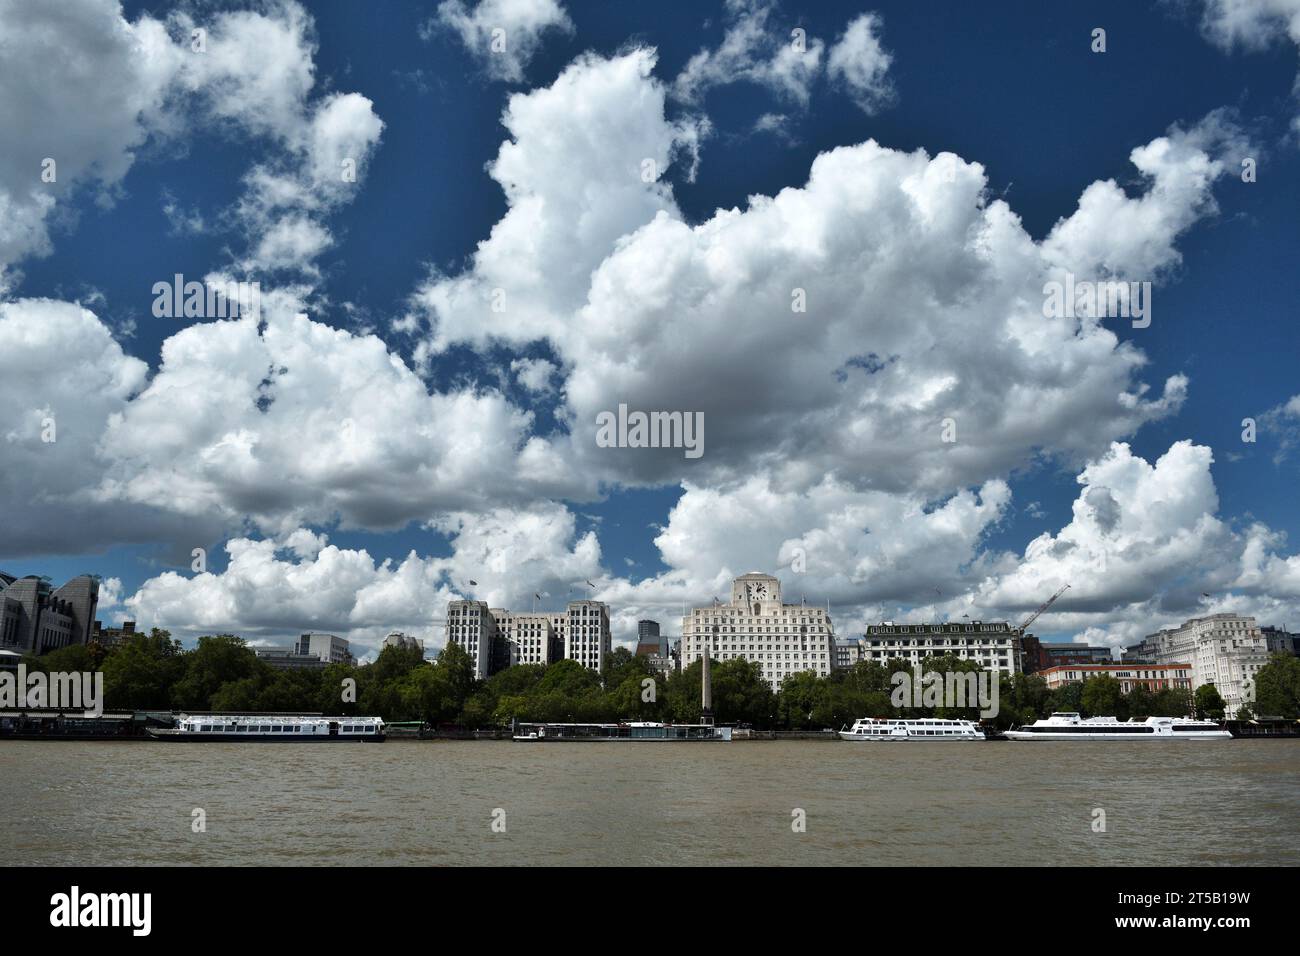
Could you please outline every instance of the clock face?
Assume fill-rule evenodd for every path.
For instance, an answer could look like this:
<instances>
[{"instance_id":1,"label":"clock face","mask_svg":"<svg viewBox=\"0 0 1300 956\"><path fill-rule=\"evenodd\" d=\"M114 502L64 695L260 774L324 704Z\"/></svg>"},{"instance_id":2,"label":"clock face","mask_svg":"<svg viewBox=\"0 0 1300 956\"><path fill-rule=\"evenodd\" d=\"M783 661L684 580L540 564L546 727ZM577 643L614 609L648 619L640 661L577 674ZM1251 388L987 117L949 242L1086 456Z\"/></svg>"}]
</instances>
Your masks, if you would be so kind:
<instances>
[{"instance_id":1,"label":"clock face","mask_svg":"<svg viewBox=\"0 0 1300 956\"><path fill-rule=\"evenodd\" d=\"M759 601L766 601L769 597L768 586L763 583L753 583L748 586L748 591L750 600Z\"/></svg>"}]
</instances>

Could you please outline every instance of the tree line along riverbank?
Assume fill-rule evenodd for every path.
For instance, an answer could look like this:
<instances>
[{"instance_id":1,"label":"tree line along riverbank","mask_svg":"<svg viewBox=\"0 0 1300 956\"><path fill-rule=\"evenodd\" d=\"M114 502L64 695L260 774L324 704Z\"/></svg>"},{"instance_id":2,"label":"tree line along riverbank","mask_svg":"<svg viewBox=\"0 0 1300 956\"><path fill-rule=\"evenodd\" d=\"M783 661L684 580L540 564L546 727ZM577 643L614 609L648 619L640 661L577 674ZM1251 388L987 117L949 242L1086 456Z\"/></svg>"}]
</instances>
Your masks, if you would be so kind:
<instances>
[{"instance_id":1,"label":"tree line along riverbank","mask_svg":"<svg viewBox=\"0 0 1300 956\"><path fill-rule=\"evenodd\" d=\"M544 722L609 722L623 719L692 723L701 717L701 662L664 677L653 673L647 660L621 648L608 655L599 673L566 659L549 665L514 665L484 680L475 679L472 661L460 645L450 644L430 663L417 648L386 647L373 662L356 665L331 664L319 669L277 670L259 658L241 637L225 634L202 637L187 650L166 631L157 629L125 638L112 648L81 644L23 660L29 672L103 671L106 711L316 712L329 715L374 715L391 722L419 722L432 727L451 725L471 731L509 726L514 719ZM719 723L747 725L757 731L812 731L843 726L863 716L981 720L978 707L897 706L894 675L913 668L905 661L863 662L821 678L810 672L792 674L773 692L755 662L735 659L712 662L713 711ZM1140 687L1124 695L1116 678L1104 674L1050 691L1041 676L998 675L998 713L984 722L1000 730L1060 711L1141 719L1153 715L1223 718L1223 703L1211 684L1199 688L1195 696L1171 688L1154 693ZM1294 719L1300 716L1300 659L1277 654L1257 675L1255 713ZM934 657L920 663L924 672L977 672L979 665L952 657Z\"/></svg>"}]
</instances>

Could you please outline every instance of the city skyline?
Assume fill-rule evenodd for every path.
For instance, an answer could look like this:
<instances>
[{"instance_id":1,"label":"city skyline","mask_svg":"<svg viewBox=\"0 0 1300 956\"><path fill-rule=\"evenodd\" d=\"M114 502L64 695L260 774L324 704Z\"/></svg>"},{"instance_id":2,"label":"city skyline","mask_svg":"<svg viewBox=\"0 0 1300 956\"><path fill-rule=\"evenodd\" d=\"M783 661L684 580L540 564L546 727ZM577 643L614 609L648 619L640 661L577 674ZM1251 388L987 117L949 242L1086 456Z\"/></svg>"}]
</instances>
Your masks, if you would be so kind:
<instances>
[{"instance_id":1,"label":"city skyline","mask_svg":"<svg viewBox=\"0 0 1300 956\"><path fill-rule=\"evenodd\" d=\"M413 4L309 9L287 0L160 14L139 1L77 0L55 15L41 5L4 7L5 32L24 39L0 65L0 127L22 133L0 164L0 202L17 226L0 234L0 390L6 408L0 570L61 580L99 573L98 617L167 628L185 640L224 630L267 645L310 629L347 637L362 657L397 629L437 649L449 601L554 611L579 598L608 603L614 644L635 647L638 619L672 622L752 570L777 576L787 597L828 605L837 636L887 621L1022 621L1065 583L1071 588L1034 626L1039 637L1121 648L1195 617L1234 612L1283 628L1300 622L1300 516L1294 506L1300 406L1295 370L1296 41L1270 6L1096 4L1085 10L951 9L942 32L906 4L731 2L715 12L547 2L502 54L489 49L490 25ZM248 296L253 316L198 301L187 315L189 282ZM84 78L50 72L70 58L88 65ZM1116 306L1094 317L1078 289Z\"/></svg>"}]
</instances>

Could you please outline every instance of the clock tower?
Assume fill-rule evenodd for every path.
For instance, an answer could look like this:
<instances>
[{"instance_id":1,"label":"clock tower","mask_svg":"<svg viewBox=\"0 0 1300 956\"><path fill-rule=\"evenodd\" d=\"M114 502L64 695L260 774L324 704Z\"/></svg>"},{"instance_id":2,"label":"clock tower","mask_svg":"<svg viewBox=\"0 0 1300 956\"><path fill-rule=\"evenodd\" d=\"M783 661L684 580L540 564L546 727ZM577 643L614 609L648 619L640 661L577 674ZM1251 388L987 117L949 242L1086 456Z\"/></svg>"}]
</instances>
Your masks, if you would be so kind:
<instances>
[{"instance_id":1,"label":"clock tower","mask_svg":"<svg viewBox=\"0 0 1300 956\"><path fill-rule=\"evenodd\" d=\"M834 664L834 635L829 609L804 604L782 604L781 581L773 575L759 572L751 572L733 579L730 602L694 608L684 616L680 663L683 668L711 653L714 660L722 662L743 659L757 665L775 691L789 675L807 672L823 677L829 675ZM707 712L711 707L711 700L703 703Z\"/></svg>"},{"instance_id":2,"label":"clock tower","mask_svg":"<svg viewBox=\"0 0 1300 956\"><path fill-rule=\"evenodd\" d=\"M774 576L757 572L751 572L734 579L731 603L733 607L740 607L755 615L759 615L765 605L773 604L780 605L781 599L781 587L779 579Z\"/></svg>"}]
</instances>

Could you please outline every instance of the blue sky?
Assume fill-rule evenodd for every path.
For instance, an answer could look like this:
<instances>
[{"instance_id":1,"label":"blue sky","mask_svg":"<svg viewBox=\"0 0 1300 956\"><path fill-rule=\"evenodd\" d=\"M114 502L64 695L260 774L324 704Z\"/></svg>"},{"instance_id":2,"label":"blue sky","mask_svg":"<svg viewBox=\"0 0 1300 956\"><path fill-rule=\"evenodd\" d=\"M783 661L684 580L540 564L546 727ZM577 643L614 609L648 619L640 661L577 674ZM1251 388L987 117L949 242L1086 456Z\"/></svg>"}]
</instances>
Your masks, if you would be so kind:
<instances>
[{"instance_id":1,"label":"blue sky","mask_svg":"<svg viewBox=\"0 0 1300 956\"><path fill-rule=\"evenodd\" d=\"M602 377L580 345L549 337L463 335L430 350L436 332L457 320L412 306L412 296L439 280L474 274L473 252L511 208L500 184L485 170L511 132L501 122L508 97L546 89L584 53L611 60L638 46L658 53L649 82L668 88L663 121L706 123L693 178L686 162L670 164L663 180L682 222L695 227L750 197L803 187L817 156L873 139L885 149L981 164L986 201L1003 200L1035 243L1071 216L1088 184L1113 179L1131 198L1150 186L1129 155L1173 128L1193 129L1210 114L1233 142L1207 154L1232 167L1209 190L1215 208L1151 242L1176 248L1176 258L1135 276L1157 278L1151 328L1133 329L1124 321L1106 324L1120 342L1146 357L1133 379L1156 397L1170 376L1186 376L1186 397L1137 425L1091 429L1087 440L1041 454L1028 450L933 482L929 471L899 478L910 489L924 511L989 480L1006 481L1009 499L992 518L979 520L927 606L924 567L913 567L914 585L872 591L871 560L798 583L811 599L834 598L845 630L875 616L1020 613L1051 593L1052 572L1009 586L1035 537L1058 534L1071 522L1083 464L1126 441L1134 458L1153 463L1182 440L1211 450L1215 530L1204 548L1227 548L1219 565L1203 558L1160 563L1144 595L1100 586L1069 615L1046 619L1044 633L1119 643L1188 613L1212 608L1187 596L1212 591L1213 608L1246 610L1284 624L1298 597L1290 559L1300 528L1295 507L1296 456L1287 450L1299 415L1285 406L1296 394L1296 50L1279 21L1225 23L1213 3L562 4L568 25L541 32L520 80L494 77L490 54L474 50L429 4L393 3L313 6L301 49L314 80L301 101L307 116L333 93L360 93L383 134L372 140L357 190L313 214L331 243L307 263L247 266L251 237L267 220L249 220L247 174L281 162L291 136L259 128L238 111L213 109L199 77L148 118L129 117L131 162L120 177L89 171L45 218L48 248L12 254L2 301L78 301L105 325L123 356L139 358L149 368L136 394L159 372L163 343L195 320L156 319L150 313L152 283L179 273L197 278L239 261L264 285L304 287L313 321L357 336L376 335L431 393L490 391L518 412L532 413L526 436L566 440L577 406L566 407L564 391L529 389L511 372L511 362L542 359L566 375ZM560 519L558 555L530 552L520 568L509 569L513 547L487 545L501 564L500 601L545 589L552 604L566 582L601 575L601 593L631 619L667 615L679 598L707 600L719 585L700 569L687 569L655 544L684 492L682 481L726 497L745 478L744 452L720 471L617 465L593 484L571 475L548 490L494 491L490 480L473 503L434 495L426 508L390 521L355 519L327 507L300 520L241 513L239 505L149 503L167 515L133 537L132 522L104 519L117 530L86 543L72 528L50 535L0 533L0 566L56 578L91 570L120 582L114 617L150 615L184 633L225 625L258 635L297 630L294 617L260 608L247 581L206 599L174 582L151 595L145 587L168 568L187 576L191 547L210 551L209 571L227 572L226 540L275 541L286 567L285 536L293 526L325 533L336 548L399 564L414 550L428 594L394 596L391 625L416 628L474 571L454 532L491 508L547 507ZM694 97L673 94L671 87L700 51L716 51L749 17L781 47L795 26L826 46L869 11L888 59L886 104L863 110L850 84L825 69L807 84L807 102L763 81L705 82ZM283 24L298 15L290 4L79 4L92 37L108 18L165 24L175 41L186 23L213 23L213 44L233 36L214 24L237 9ZM304 613L301 626L354 630L364 643L386 623L344 601ZM6 139L43 156L60 119L12 109ZM726 552L725 525L709 531L731 572L781 569L777 553ZM1122 574L1142 568L1139 556L1173 542L1178 529L1133 538ZM855 456L842 461L843 476L906 498L909 490L872 478ZM1277 559L1263 579L1240 570L1253 540ZM86 488L56 488L39 496L57 524L60 494L85 496ZM80 443L87 459L104 453L90 428L59 440ZM203 227L178 231L163 207L202 217ZM11 481L6 513L30 503L31 488ZM1243 183L1237 162L1245 152L1258 160L1258 181ZM1242 443L1242 418L1262 421L1258 443ZM584 563L579 542L591 531L599 559ZM100 475L131 468L128 455L91 470ZM1089 33L1106 29L1105 53L1092 52ZM100 489L95 514L120 507ZM782 117L774 130L755 130L764 115ZM871 329L862 330L861 353L875 352ZM960 301L946 305L952 322L962 323Z\"/></svg>"}]
</instances>

